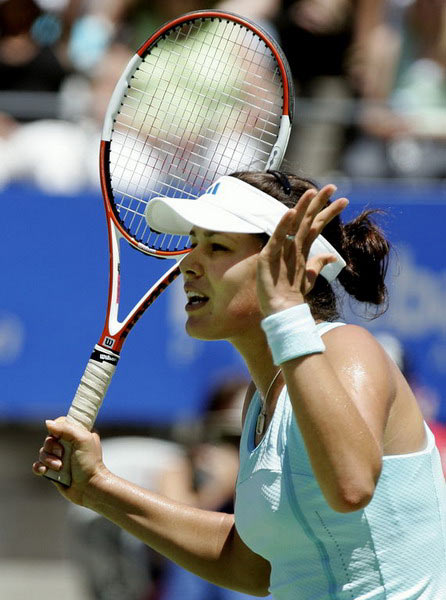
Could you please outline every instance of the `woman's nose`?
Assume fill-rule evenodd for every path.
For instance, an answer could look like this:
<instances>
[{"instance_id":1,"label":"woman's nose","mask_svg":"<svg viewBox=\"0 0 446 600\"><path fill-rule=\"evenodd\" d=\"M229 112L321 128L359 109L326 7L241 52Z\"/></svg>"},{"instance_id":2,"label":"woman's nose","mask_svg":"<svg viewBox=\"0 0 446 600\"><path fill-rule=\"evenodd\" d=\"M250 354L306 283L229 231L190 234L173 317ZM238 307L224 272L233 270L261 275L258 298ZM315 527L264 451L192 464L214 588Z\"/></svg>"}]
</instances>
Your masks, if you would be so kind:
<instances>
[{"instance_id":1,"label":"woman's nose","mask_svg":"<svg viewBox=\"0 0 446 600\"><path fill-rule=\"evenodd\" d=\"M180 271L182 275L197 276L201 275L203 272L198 253L194 247L180 262Z\"/></svg>"}]
</instances>

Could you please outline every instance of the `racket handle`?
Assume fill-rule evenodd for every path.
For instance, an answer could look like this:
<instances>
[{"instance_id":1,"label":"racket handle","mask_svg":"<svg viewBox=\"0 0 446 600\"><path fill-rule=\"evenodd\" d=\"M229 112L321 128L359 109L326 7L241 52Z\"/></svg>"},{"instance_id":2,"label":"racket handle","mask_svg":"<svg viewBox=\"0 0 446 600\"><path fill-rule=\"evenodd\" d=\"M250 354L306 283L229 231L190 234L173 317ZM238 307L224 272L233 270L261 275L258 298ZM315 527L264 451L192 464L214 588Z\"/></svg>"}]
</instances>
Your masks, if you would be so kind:
<instances>
[{"instance_id":1,"label":"racket handle","mask_svg":"<svg viewBox=\"0 0 446 600\"><path fill-rule=\"evenodd\" d=\"M85 427L88 431L92 429L98 413L119 360L119 355L100 346L96 345L84 372L67 415L67 419L73 423ZM63 440L59 440L64 448L63 465L61 470L57 471L48 469L44 476L69 487L71 483L71 444Z\"/></svg>"}]
</instances>

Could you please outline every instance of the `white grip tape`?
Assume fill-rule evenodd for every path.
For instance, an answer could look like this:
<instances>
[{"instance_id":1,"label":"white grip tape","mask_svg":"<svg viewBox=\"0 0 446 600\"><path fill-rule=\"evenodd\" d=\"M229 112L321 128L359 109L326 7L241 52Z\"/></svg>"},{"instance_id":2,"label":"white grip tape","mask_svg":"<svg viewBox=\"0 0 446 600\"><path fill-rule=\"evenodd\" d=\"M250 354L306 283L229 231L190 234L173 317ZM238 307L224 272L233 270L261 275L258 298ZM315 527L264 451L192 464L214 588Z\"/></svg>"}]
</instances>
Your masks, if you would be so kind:
<instances>
[{"instance_id":1,"label":"white grip tape","mask_svg":"<svg viewBox=\"0 0 446 600\"><path fill-rule=\"evenodd\" d=\"M84 372L67 416L70 421L91 430L94 424L96 417L116 368L120 356L99 346L96 346ZM64 448L63 465L61 470L57 471L48 469L44 476L67 486L71 486L71 444L63 440L59 440Z\"/></svg>"},{"instance_id":2,"label":"white grip tape","mask_svg":"<svg viewBox=\"0 0 446 600\"><path fill-rule=\"evenodd\" d=\"M96 417L106 393L112 377L116 369L116 362L110 362L107 360L100 362L95 358L90 358L83 375L68 413L68 418L76 423L81 424L90 431L93 427Z\"/></svg>"}]
</instances>

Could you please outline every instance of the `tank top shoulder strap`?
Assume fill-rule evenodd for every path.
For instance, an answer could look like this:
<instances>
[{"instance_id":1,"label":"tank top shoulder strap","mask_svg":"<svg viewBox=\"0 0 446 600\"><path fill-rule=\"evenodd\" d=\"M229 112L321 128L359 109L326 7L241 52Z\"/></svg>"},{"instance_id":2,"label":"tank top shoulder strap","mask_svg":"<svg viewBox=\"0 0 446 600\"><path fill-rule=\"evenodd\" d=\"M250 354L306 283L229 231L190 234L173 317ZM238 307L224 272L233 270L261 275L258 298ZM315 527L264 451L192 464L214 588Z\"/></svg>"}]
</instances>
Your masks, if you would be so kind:
<instances>
[{"instance_id":1,"label":"tank top shoulder strap","mask_svg":"<svg viewBox=\"0 0 446 600\"><path fill-rule=\"evenodd\" d=\"M346 323L342 322L329 322L323 321L325 322L318 323L316 326L318 332L321 336L328 332L329 331L335 328L346 325Z\"/></svg>"}]
</instances>

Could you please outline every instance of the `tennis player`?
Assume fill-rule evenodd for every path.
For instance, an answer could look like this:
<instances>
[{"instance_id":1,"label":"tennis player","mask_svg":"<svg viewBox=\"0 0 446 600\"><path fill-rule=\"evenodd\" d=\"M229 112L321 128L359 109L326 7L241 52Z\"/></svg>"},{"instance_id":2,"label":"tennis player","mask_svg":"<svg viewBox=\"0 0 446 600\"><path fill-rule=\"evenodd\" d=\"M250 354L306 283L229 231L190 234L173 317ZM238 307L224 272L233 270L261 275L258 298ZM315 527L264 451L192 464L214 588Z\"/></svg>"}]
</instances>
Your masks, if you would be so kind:
<instances>
[{"instance_id":1,"label":"tennis player","mask_svg":"<svg viewBox=\"0 0 446 600\"><path fill-rule=\"evenodd\" d=\"M130 484L111 473L102 462L99 437L60 419L46 423L49 433L33 470L38 474L61 466L62 448L59 437L73 443L74 451L71 460L73 483L68 489L55 484L66 499L96 511L179 564L213 583L254 595L271 595L278 600L440 600L446 598L446 492L438 450L408 385L393 361L366 329L339 321L335 290L342 290L360 302L383 309L386 302L385 274L390 246L367 211L344 225L339 216L349 202L342 198L330 202L336 188L329 184L318 191L311 182L278 172L250 173L222 177L197 200L156 199L148 204L147 219L153 229L171 233L191 233L192 250L180 264L186 293L187 331L193 337L208 340L227 339L243 356L253 379L245 403L234 516L184 506Z\"/></svg>"}]
</instances>

